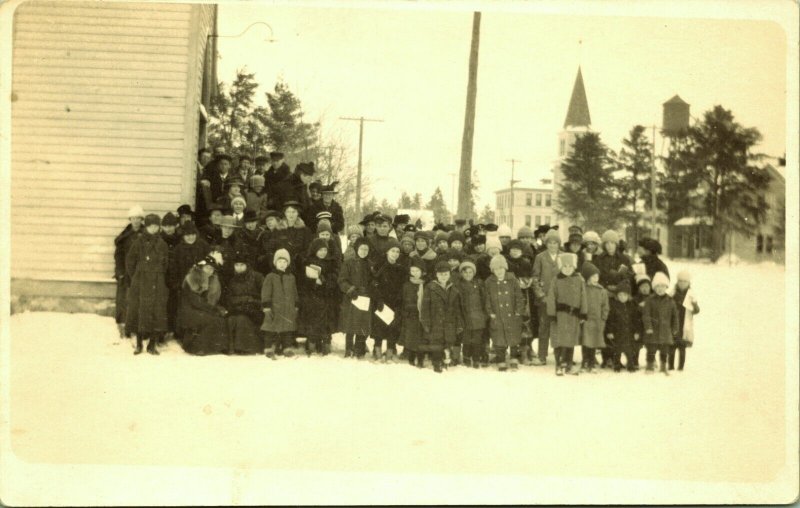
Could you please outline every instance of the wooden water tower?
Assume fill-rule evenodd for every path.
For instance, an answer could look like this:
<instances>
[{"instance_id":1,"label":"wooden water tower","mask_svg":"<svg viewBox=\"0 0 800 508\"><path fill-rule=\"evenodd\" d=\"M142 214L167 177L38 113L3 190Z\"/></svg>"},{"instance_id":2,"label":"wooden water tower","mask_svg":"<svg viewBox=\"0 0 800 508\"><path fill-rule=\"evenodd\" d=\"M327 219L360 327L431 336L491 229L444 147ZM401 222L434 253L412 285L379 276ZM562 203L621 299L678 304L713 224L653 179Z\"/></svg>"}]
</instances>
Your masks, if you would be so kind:
<instances>
[{"instance_id":1,"label":"wooden water tower","mask_svg":"<svg viewBox=\"0 0 800 508\"><path fill-rule=\"evenodd\" d=\"M688 128L690 117L690 105L681 99L678 94L676 95L663 104L663 109L662 132L664 136L672 136L680 134Z\"/></svg>"}]
</instances>

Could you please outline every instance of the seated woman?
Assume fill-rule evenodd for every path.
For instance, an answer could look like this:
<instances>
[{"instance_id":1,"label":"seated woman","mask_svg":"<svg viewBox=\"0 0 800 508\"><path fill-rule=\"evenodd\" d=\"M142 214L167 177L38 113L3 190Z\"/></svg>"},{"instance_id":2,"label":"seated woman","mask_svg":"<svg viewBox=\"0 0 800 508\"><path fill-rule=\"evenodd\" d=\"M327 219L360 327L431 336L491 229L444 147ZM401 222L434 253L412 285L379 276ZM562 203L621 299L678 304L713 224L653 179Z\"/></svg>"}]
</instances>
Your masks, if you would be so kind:
<instances>
[{"instance_id":1,"label":"seated woman","mask_svg":"<svg viewBox=\"0 0 800 508\"><path fill-rule=\"evenodd\" d=\"M261 354L264 350L264 345L260 330L264 317L261 307L261 291L264 278L250 266L251 262L247 252L241 251L235 253L231 260L234 269L233 274L223 292L223 303L228 312L227 320L230 343L229 351L236 354Z\"/></svg>"},{"instance_id":2,"label":"seated woman","mask_svg":"<svg viewBox=\"0 0 800 508\"><path fill-rule=\"evenodd\" d=\"M199 355L227 353L229 345L227 329L225 318L227 312L222 306L218 305L221 295L221 286L216 272L219 270L222 258L218 252L212 252L190 269L183 281L181 291L179 318L184 330L183 341L184 350L189 353Z\"/></svg>"}]
</instances>

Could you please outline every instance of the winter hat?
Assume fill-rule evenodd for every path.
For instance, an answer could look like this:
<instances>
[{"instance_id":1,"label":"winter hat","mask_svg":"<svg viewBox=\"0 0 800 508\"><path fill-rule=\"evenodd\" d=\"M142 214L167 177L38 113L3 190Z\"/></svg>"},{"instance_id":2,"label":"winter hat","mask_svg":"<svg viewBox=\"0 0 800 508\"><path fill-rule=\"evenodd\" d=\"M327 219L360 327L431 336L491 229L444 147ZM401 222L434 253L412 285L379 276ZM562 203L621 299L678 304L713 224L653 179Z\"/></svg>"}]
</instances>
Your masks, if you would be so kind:
<instances>
[{"instance_id":1,"label":"winter hat","mask_svg":"<svg viewBox=\"0 0 800 508\"><path fill-rule=\"evenodd\" d=\"M484 244L482 245L486 245L487 239L486 235L482 234L476 234L476 235L472 237L471 242L473 246Z\"/></svg>"},{"instance_id":2,"label":"winter hat","mask_svg":"<svg viewBox=\"0 0 800 508\"><path fill-rule=\"evenodd\" d=\"M497 233L499 237L511 237L512 233L510 227L507 225L503 224L498 227Z\"/></svg>"},{"instance_id":3,"label":"winter hat","mask_svg":"<svg viewBox=\"0 0 800 508\"><path fill-rule=\"evenodd\" d=\"M310 244L308 253L310 257L316 256L316 253L322 248L329 249L328 240L321 238L315 238Z\"/></svg>"},{"instance_id":4,"label":"winter hat","mask_svg":"<svg viewBox=\"0 0 800 508\"><path fill-rule=\"evenodd\" d=\"M212 251L206 256L202 262L206 264L210 265L216 269L219 269L224 263L222 255L219 251Z\"/></svg>"},{"instance_id":5,"label":"winter hat","mask_svg":"<svg viewBox=\"0 0 800 508\"><path fill-rule=\"evenodd\" d=\"M494 271L496 269L502 268L508 271L508 264L506 258L499 254L492 257L490 261L490 270Z\"/></svg>"},{"instance_id":6,"label":"winter hat","mask_svg":"<svg viewBox=\"0 0 800 508\"><path fill-rule=\"evenodd\" d=\"M405 233L401 238L400 240L400 244L406 243L410 243L413 247L415 244L415 239L413 234L409 233Z\"/></svg>"},{"instance_id":7,"label":"winter hat","mask_svg":"<svg viewBox=\"0 0 800 508\"><path fill-rule=\"evenodd\" d=\"M594 243L600 245L602 242L599 234L594 231L588 231L583 234L583 242L588 243Z\"/></svg>"},{"instance_id":8,"label":"winter hat","mask_svg":"<svg viewBox=\"0 0 800 508\"><path fill-rule=\"evenodd\" d=\"M657 272L653 278L652 285L653 287L661 285L669 287L669 279L667 275L662 272Z\"/></svg>"},{"instance_id":9,"label":"winter hat","mask_svg":"<svg viewBox=\"0 0 800 508\"><path fill-rule=\"evenodd\" d=\"M384 245L383 251L384 253L388 252L391 248L396 248L400 249L400 243L397 239L393 237L389 237L386 241Z\"/></svg>"},{"instance_id":10,"label":"winter hat","mask_svg":"<svg viewBox=\"0 0 800 508\"><path fill-rule=\"evenodd\" d=\"M528 238L532 238L533 236L533 232L531 228L527 226L523 226L518 230L517 234L517 238L519 239Z\"/></svg>"},{"instance_id":11,"label":"winter hat","mask_svg":"<svg viewBox=\"0 0 800 508\"><path fill-rule=\"evenodd\" d=\"M660 255L662 252L662 247L660 243L656 240L652 238L646 237L639 240L639 246L647 250L656 255Z\"/></svg>"},{"instance_id":12,"label":"winter hat","mask_svg":"<svg viewBox=\"0 0 800 508\"><path fill-rule=\"evenodd\" d=\"M236 224L235 219L233 216L229 215L224 215L220 220L220 226L223 227L237 228Z\"/></svg>"},{"instance_id":13,"label":"winter hat","mask_svg":"<svg viewBox=\"0 0 800 508\"><path fill-rule=\"evenodd\" d=\"M256 174L250 177L250 186L254 188L257 187L264 187L265 185L265 180L264 176Z\"/></svg>"},{"instance_id":14,"label":"winter hat","mask_svg":"<svg viewBox=\"0 0 800 508\"><path fill-rule=\"evenodd\" d=\"M559 269L570 266L574 268L577 266L577 255L573 253L562 253L558 255L557 262Z\"/></svg>"},{"instance_id":15,"label":"winter hat","mask_svg":"<svg viewBox=\"0 0 800 508\"><path fill-rule=\"evenodd\" d=\"M176 211L178 216L188 215L193 217L194 213L190 205L188 204L183 204L178 207Z\"/></svg>"},{"instance_id":16,"label":"winter hat","mask_svg":"<svg viewBox=\"0 0 800 508\"><path fill-rule=\"evenodd\" d=\"M244 187L244 182L241 178L235 176L231 178L230 178L225 182L224 187L226 190L228 189L232 186L236 185L240 187Z\"/></svg>"},{"instance_id":17,"label":"winter hat","mask_svg":"<svg viewBox=\"0 0 800 508\"><path fill-rule=\"evenodd\" d=\"M288 250L281 248L276 251L273 258L273 264L276 265L278 260L280 259L284 259L289 263L291 263L291 257L288 251Z\"/></svg>"},{"instance_id":18,"label":"winter hat","mask_svg":"<svg viewBox=\"0 0 800 508\"><path fill-rule=\"evenodd\" d=\"M128 218L135 217L140 217L144 218L145 214L142 207L138 205L136 205L131 207L128 211L127 216Z\"/></svg>"},{"instance_id":19,"label":"winter hat","mask_svg":"<svg viewBox=\"0 0 800 508\"><path fill-rule=\"evenodd\" d=\"M619 235L616 231L609 229L602 234L602 243L612 243L617 244L619 241Z\"/></svg>"},{"instance_id":20,"label":"winter hat","mask_svg":"<svg viewBox=\"0 0 800 508\"><path fill-rule=\"evenodd\" d=\"M524 246L523 242L519 239L513 239L515 240L511 240L508 244L508 248L509 252L512 249L517 249L521 251L524 251Z\"/></svg>"},{"instance_id":21,"label":"winter hat","mask_svg":"<svg viewBox=\"0 0 800 508\"><path fill-rule=\"evenodd\" d=\"M459 263L463 260L464 256L463 252L450 248L452 249L448 249L443 259L447 260L456 259L460 262Z\"/></svg>"},{"instance_id":22,"label":"winter hat","mask_svg":"<svg viewBox=\"0 0 800 508\"><path fill-rule=\"evenodd\" d=\"M185 236L186 235L197 235L198 231L196 226L193 222L189 221L188 221L181 226L181 234Z\"/></svg>"},{"instance_id":23,"label":"winter hat","mask_svg":"<svg viewBox=\"0 0 800 508\"><path fill-rule=\"evenodd\" d=\"M416 267L420 269L424 274L426 269L426 268L424 260L422 260L419 256L415 256L411 258L410 259L409 268L412 267Z\"/></svg>"},{"instance_id":24,"label":"winter hat","mask_svg":"<svg viewBox=\"0 0 800 508\"><path fill-rule=\"evenodd\" d=\"M321 220L325 219L330 220L332 219L332 213L328 211L324 210L319 212L315 216L317 220Z\"/></svg>"},{"instance_id":25,"label":"winter hat","mask_svg":"<svg viewBox=\"0 0 800 508\"><path fill-rule=\"evenodd\" d=\"M459 271L463 271L466 268L470 268L475 272L477 271L476 266L472 261L468 260L465 260L460 263L459 267Z\"/></svg>"},{"instance_id":26,"label":"winter hat","mask_svg":"<svg viewBox=\"0 0 800 508\"><path fill-rule=\"evenodd\" d=\"M677 275L677 281L682 281L691 282L691 277L690 273L686 270L681 270Z\"/></svg>"},{"instance_id":27,"label":"winter hat","mask_svg":"<svg viewBox=\"0 0 800 508\"><path fill-rule=\"evenodd\" d=\"M435 268L436 273L450 272L450 268L447 262L443 261L441 261L436 263Z\"/></svg>"},{"instance_id":28,"label":"winter hat","mask_svg":"<svg viewBox=\"0 0 800 508\"><path fill-rule=\"evenodd\" d=\"M570 235L575 234L581 234L582 236L583 231L581 227L577 225L573 225L568 227L568 232Z\"/></svg>"},{"instance_id":29,"label":"winter hat","mask_svg":"<svg viewBox=\"0 0 800 508\"><path fill-rule=\"evenodd\" d=\"M444 241L449 243L448 241L449 237L448 233L444 231L440 230L436 232L434 239L434 244L437 245L440 241Z\"/></svg>"},{"instance_id":30,"label":"winter hat","mask_svg":"<svg viewBox=\"0 0 800 508\"><path fill-rule=\"evenodd\" d=\"M599 270L592 262L587 261L583 263L581 270L581 274L585 280L589 280L593 275L599 275Z\"/></svg>"},{"instance_id":31,"label":"winter hat","mask_svg":"<svg viewBox=\"0 0 800 508\"><path fill-rule=\"evenodd\" d=\"M353 250L357 253L358 249L359 250L360 246L365 245L369 247L369 243L367 239L365 237L361 236L357 238L356 238L352 245L353 245Z\"/></svg>"},{"instance_id":32,"label":"winter hat","mask_svg":"<svg viewBox=\"0 0 800 508\"><path fill-rule=\"evenodd\" d=\"M429 237L425 231L417 231L413 236L415 242L420 239L423 239L428 245L430 242Z\"/></svg>"},{"instance_id":33,"label":"winter hat","mask_svg":"<svg viewBox=\"0 0 800 508\"><path fill-rule=\"evenodd\" d=\"M360 237L363 236L363 231L361 227L357 225L352 225L347 227L347 234L348 238L355 234L356 234Z\"/></svg>"},{"instance_id":34,"label":"winter hat","mask_svg":"<svg viewBox=\"0 0 800 508\"><path fill-rule=\"evenodd\" d=\"M568 242L573 243L582 243L584 238L582 234L578 232L572 232L574 233L570 233L568 238Z\"/></svg>"},{"instance_id":35,"label":"winter hat","mask_svg":"<svg viewBox=\"0 0 800 508\"><path fill-rule=\"evenodd\" d=\"M268 210L265 215L264 217L264 221L266 224L266 220L270 218L274 218L278 220L279 220L283 217L281 213L277 211L273 210Z\"/></svg>"},{"instance_id":36,"label":"winter hat","mask_svg":"<svg viewBox=\"0 0 800 508\"><path fill-rule=\"evenodd\" d=\"M147 215L144 219L144 223L145 227L152 225L161 225L161 221L158 215L156 214L151 214L153 213Z\"/></svg>"},{"instance_id":37,"label":"winter hat","mask_svg":"<svg viewBox=\"0 0 800 508\"><path fill-rule=\"evenodd\" d=\"M451 244L455 241L460 241L463 245L465 242L465 236L462 232L458 231L453 231L449 233L448 239L448 243Z\"/></svg>"},{"instance_id":38,"label":"winter hat","mask_svg":"<svg viewBox=\"0 0 800 508\"><path fill-rule=\"evenodd\" d=\"M559 245L561 242L561 238L557 230L553 229L551 229L546 232L544 240L545 244L546 244L551 241L556 241Z\"/></svg>"},{"instance_id":39,"label":"winter hat","mask_svg":"<svg viewBox=\"0 0 800 508\"><path fill-rule=\"evenodd\" d=\"M621 293L631 294L631 286L630 282L626 279L627 280L623 280L616 285L616 291L618 294Z\"/></svg>"},{"instance_id":40,"label":"winter hat","mask_svg":"<svg viewBox=\"0 0 800 508\"><path fill-rule=\"evenodd\" d=\"M646 274L637 274L635 278L635 280L637 287L644 283L650 284L652 282L651 281L650 277Z\"/></svg>"},{"instance_id":41,"label":"winter hat","mask_svg":"<svg viewBox=\"0 0 800 508\"><path fill-rule=\"evenodd\" d=\"M256 211L250 209L246 209L243 215L243 219L242 219L244 223L253 222L257 222L258 220L258 216L256 212Z\"/></svg>"},{"instance_id":42,"label":"winter hat","mask_svg":"<svg viewBox=\"0 0 800 508\"><path fill-rule=\"evenodd\" d=\"M241 250L238 250L233 253L230 260L230 264L242 263L246 264L250 267L250 260L246 252Z\"/></svg>"},{"instance_id":43,"label":"winter hat","mask_svg":"<svg viewBox=\"0 0 800 508\"><path fill-rule=\"evenodd\" d=\"M320 233L326 231L332 234L332 229L330 224L326 221L321 221L317 224L316 231L318 233Z\"/></svg>"},{"instance_id":44,"label":"winter hat","mask_svg":"<svg viewBox=\"0 0 800 508\"><path fill-rule=\"evenodd\" d=\"M235 196L231 201L231 208L233 207L234 203L239 202L245 207L247 206L246 199L240 196Z\"/></svg>"},{"instance_id":45,"label":"winter hat","mask_svg":"<svg viewBox=\"0 0 800 508\"><path fill-rule=\"evenodd\" d=\"M178 218L171 212L167 212L164 216L161 222L162 226L177 226L179 223Z\"/></svg>"}]
</instances>

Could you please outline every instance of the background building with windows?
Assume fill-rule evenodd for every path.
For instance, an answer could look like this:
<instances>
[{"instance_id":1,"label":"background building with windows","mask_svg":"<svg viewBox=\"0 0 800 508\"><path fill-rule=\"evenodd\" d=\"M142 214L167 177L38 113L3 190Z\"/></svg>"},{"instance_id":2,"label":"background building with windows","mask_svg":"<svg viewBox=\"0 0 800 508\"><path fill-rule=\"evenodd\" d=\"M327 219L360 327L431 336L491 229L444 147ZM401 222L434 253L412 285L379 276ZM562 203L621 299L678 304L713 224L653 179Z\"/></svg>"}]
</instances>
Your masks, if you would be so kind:
<instances>
[{"instance_id":1,"label":"background building with windows","mask_svg":"<svg viewBox=\"0 0 800 508\"><path fill-rule=\"evenodd\" d=\"M515 234L517 229L523 226L534 228L543 224L556 224L556 217L553 208L553 190L551 185L543 185L539 187L516 187L499 190L495 192L496 196L495 222L499 225L508 225Z\"/></svg>"}]
</instances>

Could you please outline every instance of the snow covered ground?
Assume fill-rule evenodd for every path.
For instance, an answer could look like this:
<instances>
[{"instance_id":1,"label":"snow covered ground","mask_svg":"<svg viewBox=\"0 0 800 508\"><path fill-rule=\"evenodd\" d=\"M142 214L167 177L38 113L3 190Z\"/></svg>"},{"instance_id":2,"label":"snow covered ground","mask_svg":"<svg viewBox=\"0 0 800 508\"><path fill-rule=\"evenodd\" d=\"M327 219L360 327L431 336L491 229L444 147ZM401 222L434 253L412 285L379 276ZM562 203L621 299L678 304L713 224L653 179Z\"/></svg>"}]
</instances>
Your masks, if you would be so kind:
<instances>
[{"instance_id":1,"label":"snow covered ground","mask_svg":"<svg viewBox=\"0 0 800 508\"><path fill-rule=\"evenodd\" d=\"M556 503L571 502L751 502L792 498L765 498L765 489L796 474L796 440L788 443L787 385L787 366L796 369L796 345L787 361L784 299L785 269L781 266L671 263L673 274L688 266L701 310L696 320L696 346L689 350L686 371L668 376L623 373L556 377L552 367L522 367L515 373L455 368L440 375L401 364L384 365L342 359L342 337L335 337L336 356L271 360L261 357L190 357L174 343L159 356L133 355L129 341L119 341L113 319L81 314L27 313L12 316L10 324L10 437L20 489L38 494L43 502L77 504L108 496L116 503L383 502L475 503L480 502ZM58 478L72 483L73 490L52 491L31 478ZM109 479L99 487L80 489L87 477L128 479L112 490ZM49 476L35 477L36 464L75 464ZM192 469L115 468L98 470L90 464L109 466L186 466ZM147 472L148 484L132 481Z\"/></svg>"}]
</instances>

